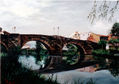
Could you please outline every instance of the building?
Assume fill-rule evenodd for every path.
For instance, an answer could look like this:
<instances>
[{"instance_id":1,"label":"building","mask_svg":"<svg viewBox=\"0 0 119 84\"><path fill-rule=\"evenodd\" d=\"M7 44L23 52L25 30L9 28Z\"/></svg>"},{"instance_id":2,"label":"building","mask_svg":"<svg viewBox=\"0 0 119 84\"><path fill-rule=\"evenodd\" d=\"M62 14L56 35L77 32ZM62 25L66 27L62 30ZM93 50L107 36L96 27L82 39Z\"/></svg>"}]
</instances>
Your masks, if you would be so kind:
<instances>
[{"instance_id":1,"label":"building","mask_svg":"<svg viewBox=\"0 0 119 84\"><path fill-rule=\"evenodd\" d=\"M88 32L74 32L70 37L74 39L84 40L88 40L87 39L90 35L90 33Z\"/></svg>"},{"instance_id":2,"label":"building","mask_svg":"<svg viewBox=\"0 0 119 84\"><path fill-rule=\"evenodd\" d=\"M85 40L87 40L98 43L101 39L102 40L109 41L111 39L111 35L103 35L97 34L90 32L81 32L83 33L79 32L74 32L70 37L74 39Z\"/></svg>"},{"instance_id":3,"label":"building","mask_svg":"<svg viewBox=\"0 0 119 84\"><path fill-rule=\"evenodd\" d=\"M110 35L103 35L92 33L90 33L90 35L87 40L98 43L101 39L102 40L108 41L112 38L108 36Z\"/></svg>"},{"instance_id":4,"label":"building","mask_svg":"<svg viewBox=\"0 0 119 84\"><path fill-rule=\"evenodd\" d=\"M76 39L80 39L80 35L79 32L74 32L74 33L70 35L70 38Z\"/></svg>"}]
</instances>

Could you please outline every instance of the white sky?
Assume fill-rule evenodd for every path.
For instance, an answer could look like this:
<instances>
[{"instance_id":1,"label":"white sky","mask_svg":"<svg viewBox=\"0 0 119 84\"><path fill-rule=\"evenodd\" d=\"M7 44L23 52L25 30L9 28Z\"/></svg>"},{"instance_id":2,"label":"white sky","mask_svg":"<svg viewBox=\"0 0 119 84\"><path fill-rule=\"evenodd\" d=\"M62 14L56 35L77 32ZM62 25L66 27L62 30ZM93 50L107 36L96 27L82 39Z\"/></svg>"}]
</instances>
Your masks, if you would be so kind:
<instances>
[{"instance_id":1,"label":"white sky","mask_svg":"<svg viewBox=\"0 0 119 84\"><path fill-rule=\"evenodd\" d=\"M43 34L50 35L57 34L57 28L59 25L59 34L64 36L68 36L74 32L76 31L81 32L92 32L100 34L107 34L115 22L119 21L119 15L117 14L116 14L114 19L112 22L108 22L104 20L98 20L93 24L91 24L87 18L88 15L93 5L93 0L0 0L0 25L3 29L4 30L11 32L14 32L13 29L14 26L16 26L16 32L21 33L28 33L39 34Z\"/></svg>"}]
</instances>

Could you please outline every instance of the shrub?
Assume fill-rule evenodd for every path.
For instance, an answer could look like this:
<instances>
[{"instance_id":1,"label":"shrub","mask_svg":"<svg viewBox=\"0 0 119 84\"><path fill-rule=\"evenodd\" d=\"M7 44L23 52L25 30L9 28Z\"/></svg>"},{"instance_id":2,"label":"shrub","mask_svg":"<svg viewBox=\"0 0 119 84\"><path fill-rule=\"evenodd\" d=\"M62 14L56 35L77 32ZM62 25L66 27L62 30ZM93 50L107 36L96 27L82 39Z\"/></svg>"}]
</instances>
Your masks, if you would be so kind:
<instances>
[{"instance_id":1,"label":"shrub","mask_svg":"<svg viewBox=\"0 0 119 84\"><path fill-rule=\"evenodd\" d=\"M97 49L99 50L93 50L92 53L94 56L110 56L110 52L107 50Z\"/></svg>"}]
</instances>

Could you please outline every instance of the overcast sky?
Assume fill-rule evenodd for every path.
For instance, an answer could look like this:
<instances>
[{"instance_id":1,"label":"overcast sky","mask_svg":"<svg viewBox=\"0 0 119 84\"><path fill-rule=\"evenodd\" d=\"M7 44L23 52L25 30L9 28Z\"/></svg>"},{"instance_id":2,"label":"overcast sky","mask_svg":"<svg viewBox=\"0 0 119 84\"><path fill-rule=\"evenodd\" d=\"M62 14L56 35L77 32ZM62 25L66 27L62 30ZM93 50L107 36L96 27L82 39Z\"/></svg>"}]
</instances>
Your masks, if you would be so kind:
<instances>
[{"instance_id":1,"label":"overcast sky","mask_svg":"<svg viewBox=\"0 0 119 84\"><path fill-rule=\"evenodd\" d=\"M3 29L4 30L11 32L14 32L13 27L16 26L16 32L21 33L27 33L40 34L44 34L49 35L58 34L58 29L57 29L59 26L59 34L64 36L68 36L72 34L72 33L76 31L81 32L92 32L100 34L108 34L109 31L114 23L119 21L119 15L117 14L114 15L116 16L112 22L108 22L105 20L98 20L93 24L90 23L87 17L93 5L93 0L53 0L0 0L0 25Z\"/></svg>"}]
</instances>

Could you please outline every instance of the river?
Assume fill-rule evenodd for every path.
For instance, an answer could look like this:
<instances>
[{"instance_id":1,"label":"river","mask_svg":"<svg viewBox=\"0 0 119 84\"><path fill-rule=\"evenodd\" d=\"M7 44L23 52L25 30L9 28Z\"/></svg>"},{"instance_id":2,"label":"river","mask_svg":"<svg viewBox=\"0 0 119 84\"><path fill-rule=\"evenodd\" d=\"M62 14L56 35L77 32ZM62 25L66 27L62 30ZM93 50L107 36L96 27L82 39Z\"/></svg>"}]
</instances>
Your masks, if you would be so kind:
<instances>
[{"instance_id":1,"label":"river","mask_svg":"<svg viewBox=\"0 0 119 84\"><path fill-rule=\"evenodd\" d=\"M111 74L109 70L101 70L93 72L88 72L77 70L71 70L72 71L57 72L59 73L51 74L45 74L46 77L53 77L53 81L54 80L58 79L56 80L61 84L74 84L74 82L78 82L78 83L77 84L79 84L79 82L82 82L84 83L82 84L86 84L88 81L93 80L94 84L119 84L119 75L115 77Z\"/></svg>"},{"instance_id":2,"label":"river","mask_svg":"<svg viewBox=\"0 0 119 84\"><path fill-rule=\"evenodd\" d=\"M115 61L116 60L111 60L107 63L102 62L102 64L97 64L90 66L89 66L82 68L77 69L68 71L65 71L53 73L42 74L47 78L52 77L53 80L57 80L60 84L78 84L82 82L84 83L82 84L87 84L87 82L90 82L88 81L93 80L94 84L119 84L119 64L117 60ZM27 66L26 68L34 70L39 68L38 64L34 64L37 63L34 61L36 61L34 57L32 56L27 56L29 57L23 56L22 55L19 59L19 62L21 62L23 66ZM79 83L74 83L74 82L78 82Z\"/></svg>"}]
</instances>

